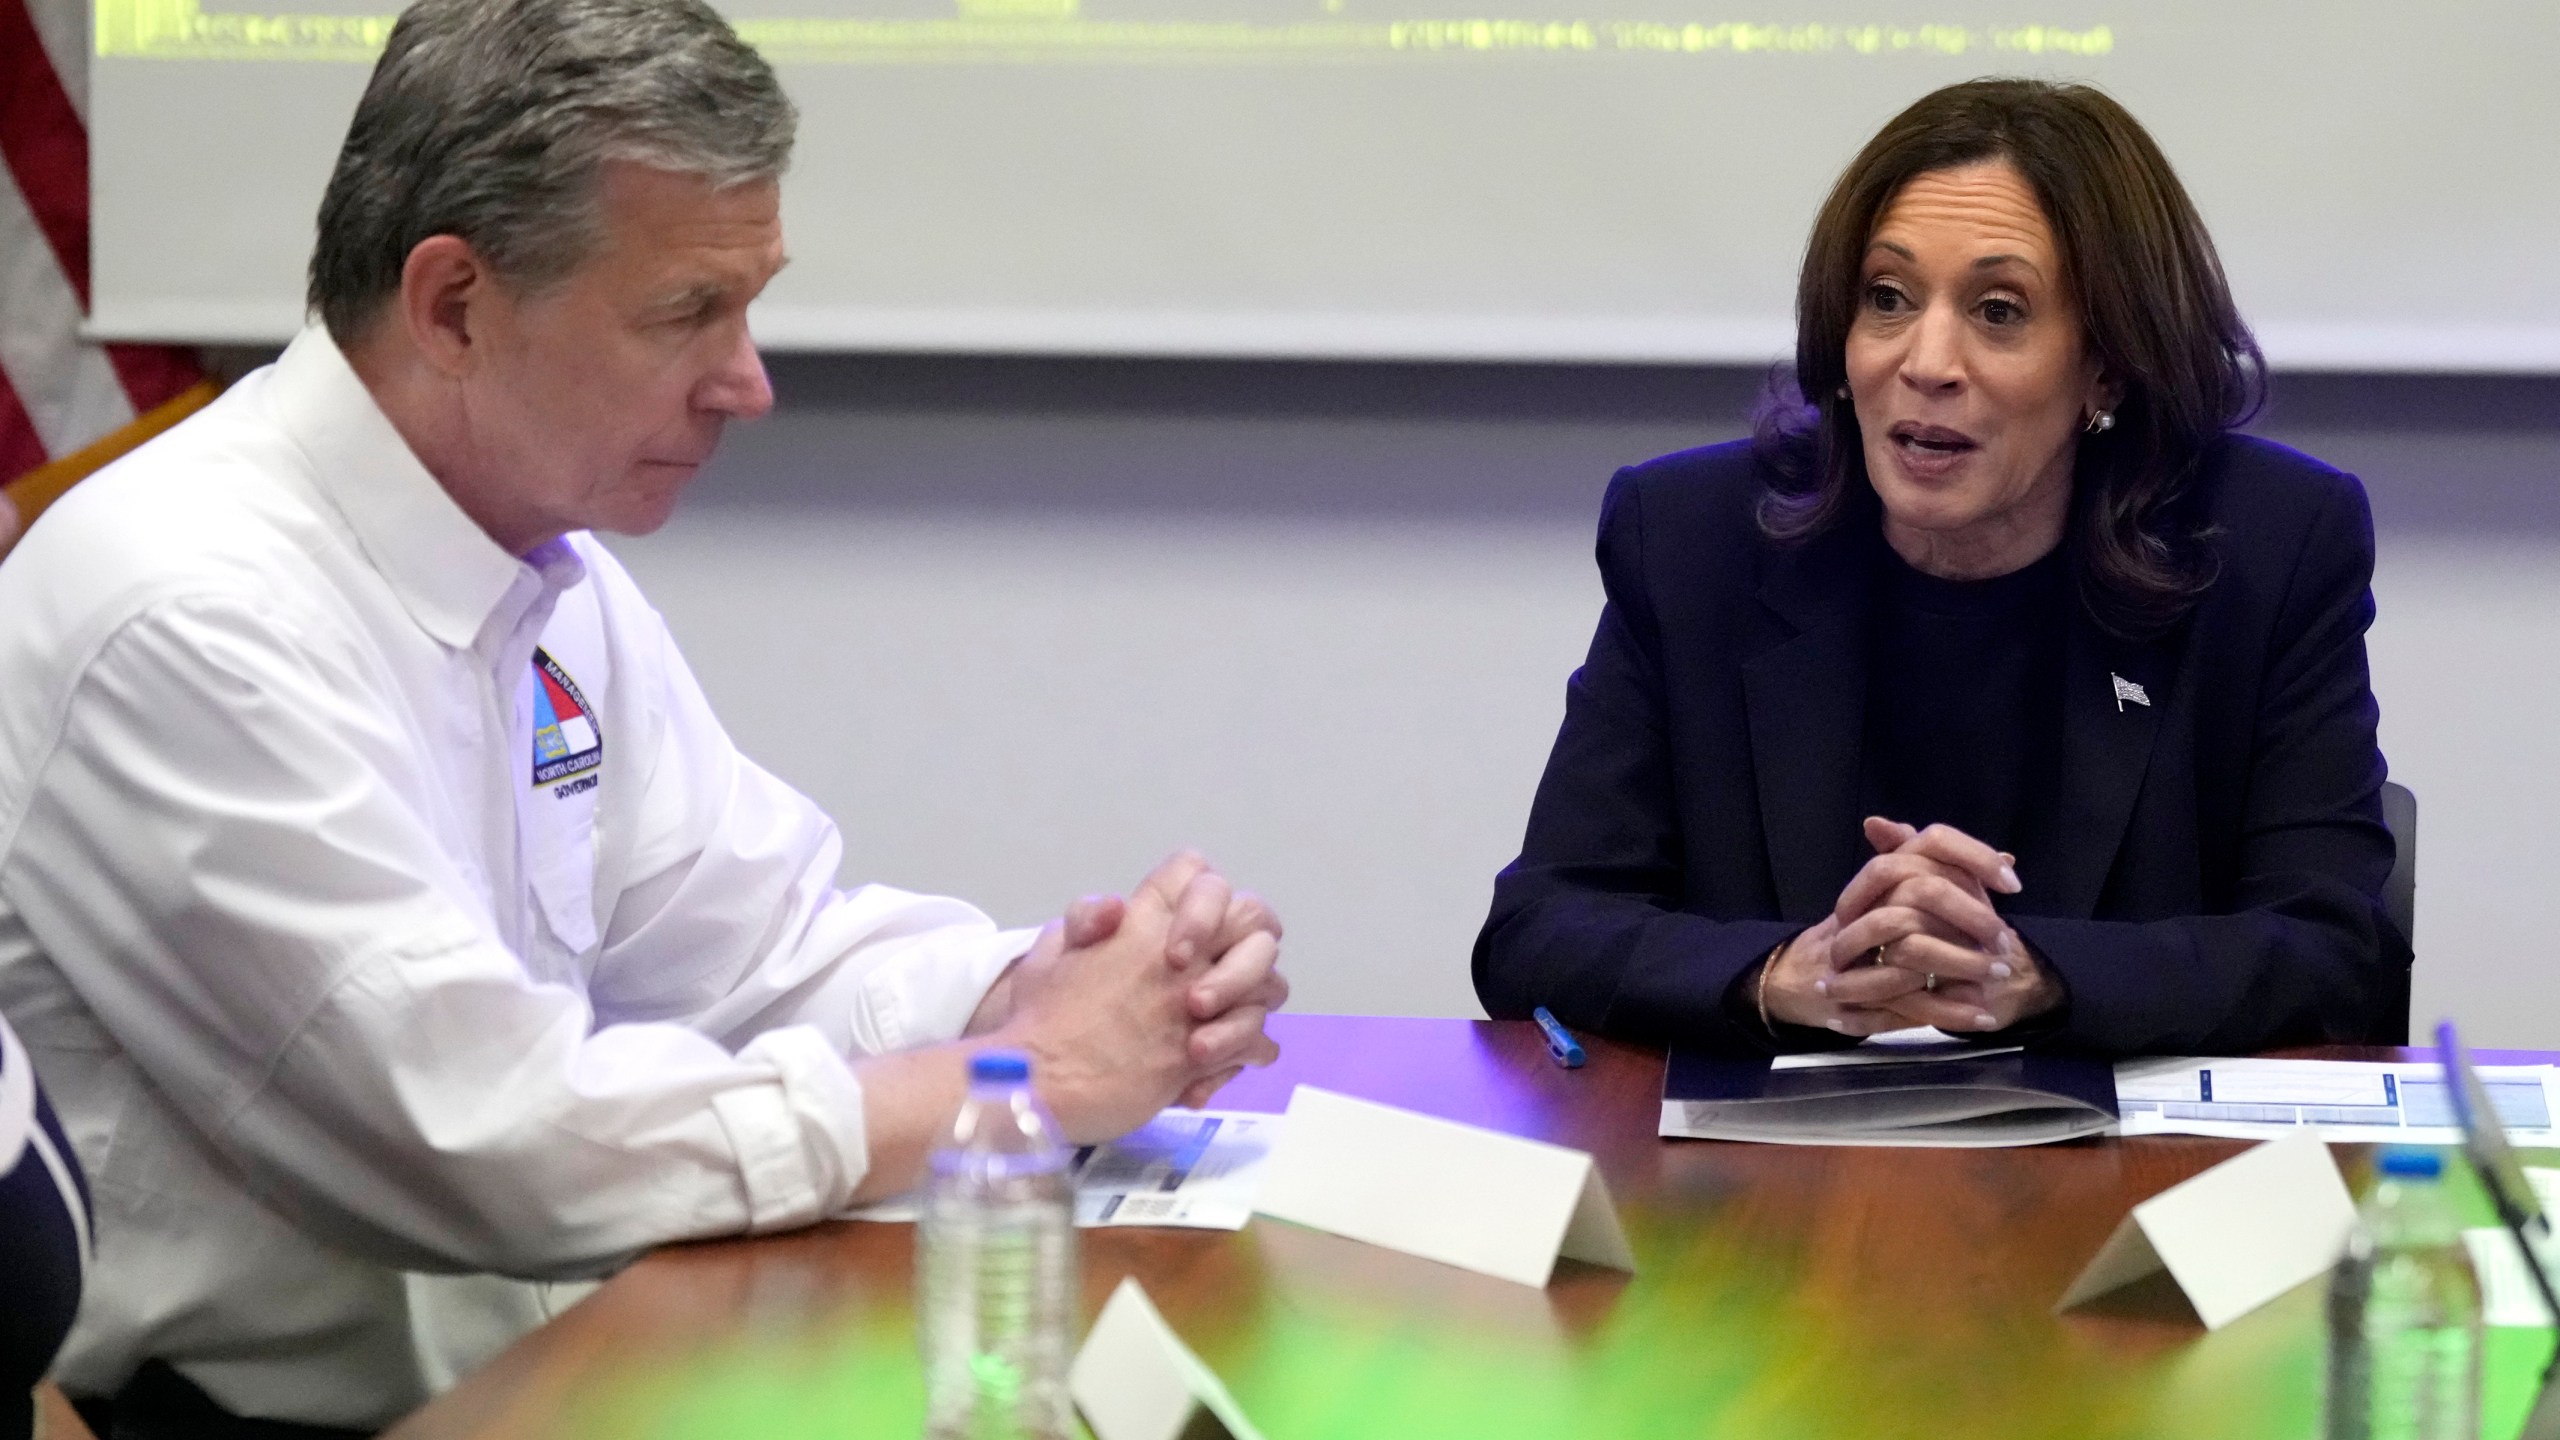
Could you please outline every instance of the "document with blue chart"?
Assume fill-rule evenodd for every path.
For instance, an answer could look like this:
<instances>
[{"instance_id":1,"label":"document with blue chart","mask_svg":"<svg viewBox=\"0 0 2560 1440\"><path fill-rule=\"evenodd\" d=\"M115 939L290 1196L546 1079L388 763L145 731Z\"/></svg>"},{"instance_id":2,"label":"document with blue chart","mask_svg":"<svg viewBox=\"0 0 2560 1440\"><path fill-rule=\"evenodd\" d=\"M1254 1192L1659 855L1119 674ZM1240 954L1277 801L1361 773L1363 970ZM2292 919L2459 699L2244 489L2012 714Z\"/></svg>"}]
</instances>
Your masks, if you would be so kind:
<instances>
[{"instance_id":1,"label":"document with blue chart","mask_svg":"<svg viewBox=\"0 0 2560 1440\"><path fill-rule=\"evenodd\" d=\"M2390 1062L2180 1057L2124 1061L2115 1068L2122 1133L2129 1135L2176 1133L2247 1139L2272 1138L2307 1126L2334 1143L2458 1144L2462 1137L2440 1063L2432 1061ZM2509 1136L2519 1145L2554 1145L2554 1066L2479 1066L2481 1084Z\"/></svg>"}]
</instances>

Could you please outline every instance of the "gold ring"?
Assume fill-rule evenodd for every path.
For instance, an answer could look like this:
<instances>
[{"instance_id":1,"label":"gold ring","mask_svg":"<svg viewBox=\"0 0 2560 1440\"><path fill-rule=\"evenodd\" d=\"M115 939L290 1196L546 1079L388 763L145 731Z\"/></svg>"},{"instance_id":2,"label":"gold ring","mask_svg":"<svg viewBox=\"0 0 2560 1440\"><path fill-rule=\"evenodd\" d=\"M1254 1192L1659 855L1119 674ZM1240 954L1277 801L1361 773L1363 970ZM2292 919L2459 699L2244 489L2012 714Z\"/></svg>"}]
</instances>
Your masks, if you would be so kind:
<instances>
[{"instance_id":1,"label":"gold ring","mask_svg":"<svg viewBox=\"0 0 2560 1440\"><path fill-rule=\"evenodd\" d=\"M1876 966L1886 965L1886 944L1878 944L1871 953L1869 964Z\"/></svg>"},{"instance_id":2,"label":"gold ring","mask_svg":"<svg viewBox=\"0 0 2560 1440\"><path fill-rule=\"evenodd\" d=\"M1939 977L1933 972L1925 974L1923 991L1935 993L1939 987Z\"/></svg>"}]
</instances>

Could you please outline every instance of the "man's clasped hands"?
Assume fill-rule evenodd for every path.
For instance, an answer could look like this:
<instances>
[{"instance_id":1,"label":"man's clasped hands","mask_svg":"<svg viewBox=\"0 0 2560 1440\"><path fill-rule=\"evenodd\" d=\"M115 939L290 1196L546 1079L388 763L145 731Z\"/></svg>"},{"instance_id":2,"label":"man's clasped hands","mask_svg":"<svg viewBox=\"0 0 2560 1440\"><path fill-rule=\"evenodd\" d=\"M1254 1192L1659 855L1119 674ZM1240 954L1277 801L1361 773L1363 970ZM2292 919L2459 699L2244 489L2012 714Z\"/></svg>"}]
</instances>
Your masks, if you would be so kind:
<instances>
[{"instance_id":1,"label":"man's clasped hands","mask_svg":"<svg viewBox=\"0 0 2560 1440\"><path fill-rule=\"evenodd\" d=\"M1184 851L1151 871L1128 897L1098 896L1079 901L1044 929L1031 950L999 979L975 1013L968 1033L1029 1053L1041 1097L1074 1143L1111 1138L1137 1127L1167 1105L1200 1106L1246 1065L1268 1064L1279 1055L1263 1024L1287 999L1289 984L1277 969L1281 922L1257 896L1236 889L1200 856Z\"/></svg>"},{"instance_id":2,"label":"man's clasped hands","mask_svg":"<svg viewBox=\"0 0 2560 1440\"><path fill-rule=\"evenodd\" d=\"M1989 896L2021 892L2014 857L1945 824L1920 829L1881 817L1868 817L1862 828L1874 854L1845 887L1831 913L1780 948L1761 978L1762 1012L1772 1021L1831 1030L1855 1038L1924 1024L1957 1035L2004 1029L2057 1007L2063 999L2062 987L1994 908Z\"/></svg>"}]
</instances>

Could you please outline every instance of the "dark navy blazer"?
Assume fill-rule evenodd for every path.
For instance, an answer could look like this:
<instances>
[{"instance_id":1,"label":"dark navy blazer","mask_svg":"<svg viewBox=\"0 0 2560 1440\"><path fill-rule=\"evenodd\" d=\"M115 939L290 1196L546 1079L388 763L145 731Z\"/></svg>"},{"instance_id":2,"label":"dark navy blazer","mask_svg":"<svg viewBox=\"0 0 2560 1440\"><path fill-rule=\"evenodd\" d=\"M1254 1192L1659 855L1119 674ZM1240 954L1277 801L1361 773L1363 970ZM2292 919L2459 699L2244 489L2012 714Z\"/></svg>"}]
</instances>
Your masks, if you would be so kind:
<instances>
[{"instance_id":1,"label":"dark navy blazer","mask_svg":"<svg viewBox=\"0 0 2560 1440\"><path fill-rule=\"evenodd\" d=\"M2378 805L2384 773L2365 655L2374 538L2358 480L2273 443L2231 435L2208 452L2192 499L2221 560L2218 577L2189 616L2161 637L2136 643L2110 636L2075 604L2063 664L2063 772L2042 847L2018 847L2024 894L1999 902L2014 926L2068 987L2067 1012L2036 1043L2103 1053L2243 1054L2290 1043L2397 1041L2405 1033L2410 951L2380 901L2395 850ZM1522 1017L1542 1003L1570 1024L1633 1040L1766 1052L1772 1041L1723 1004L1733 982L1775 946L1825 915L1868 855L1858 814L1871 560L1882 542L1873 518L1850 521L1798 546L1767 541L1754 520L1766 476L1746 441L1671 455L1618 473L1604 502L1597 553L1607 601L1532 808L1521 856L1501 873L1472 961L1479 998L1495 1018ZM2118 696L2118 678L2140 688L2147 706Z\"/></svg>"},{"instance_id":2,"label":"dark navy blazer","mask_svg":"<svg viewBox=\"0 0 2560 1440\"><path fill-rule=\"evenodd\" d=\"M70 1146L34 1078L30 1060L4 1019L0 1019L0 1440L28 1435L31 1424L30 1390L43 1377L74 1320L86 1264L89 1209L85 1183Z\"/></svg>"}]
</instances>

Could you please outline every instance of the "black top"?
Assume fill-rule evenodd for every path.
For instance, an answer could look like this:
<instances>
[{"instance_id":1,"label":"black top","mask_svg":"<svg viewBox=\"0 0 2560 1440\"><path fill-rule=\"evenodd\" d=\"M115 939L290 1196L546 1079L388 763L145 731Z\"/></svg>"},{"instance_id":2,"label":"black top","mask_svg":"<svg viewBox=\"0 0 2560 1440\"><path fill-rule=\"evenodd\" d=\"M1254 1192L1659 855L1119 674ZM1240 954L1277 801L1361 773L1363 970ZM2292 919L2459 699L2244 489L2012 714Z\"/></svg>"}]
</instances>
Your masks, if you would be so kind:
<instances>
[{"instance_id":1,"label":"black top","mask_svg":"<svg viewBox=\"0 0 2560 1440\"><path fill-rule=\"evenodd\" d=\"M2071 999L2028 1043L2112 1054L2246 1054L2286 1044L2395 1041L2406 1035L2408 947L2381 903L2394 849L2378 801L2384 772L2364 651L2374 547L2366 498L2355 479L2281 446L2235 434L2213 442L2196 467L2186 519L2210 538L2218 576L2185 619L2164 633L2132 640L2105 632L2076 597L2058 605L2059 663L2028 641L2024 656L1978 663L2022 667L2020 719L1983 718L1975 778L1954 777L1952 802L1899 791L1932 778L1898 767L1875 782L1906 805L1976 804L2001 785L2023 798L2019 869L2027 890L2001 906ZM1873 508L1799 544L1771 542L1756 521L1770 478L1746 441L1668 456L1618 474L1604 503L1597 554L1607 602L1534 801L1520 857L1501 874L1473 957L1477 993L1491 1015L1513 1019L1544 1003L1569 1025L1640 1041L1765 1054L1769 1035L1723 1008L1732 985L1777 944L1822 917L1867 857L1869 692L1913 683L1874 664L1875 620L1919 612L1877 601L1892 585ZM1908 734L1883 744L1923 754L1941 742Z\"/></svg>"},{"instance_id":2,"label":"black top","mask_svg":"<svg viewBox=\"0 0 2560 1440\"><path fill-rule=\"evenodd\" d=\"M1878 546L1868 652L1869 681L1860 767L1861 810L1920 827L1941 822L2029 862L2039 853L2060 766L2058 742L2065 614L2072 595L2065 553L2060 549L2012 574L1968 583L1935 578L1912 568L1887 546Z\"/></svg>"},{"instance_id":3,"label":"black top","mask_svg":"<svg viewBox=\"0 0 2560 1440\"><path fill-rule=\"evenodd\" d=\"M46 1373L74 1319L81 1292L89 1207L77 1160L35 1081L26 1051L0 1019L0 1298L0 1396L0 1440L23 1440L32 1426L27 1396Z\"/></svg>"},{"instance_id":4,"label":"black top","mask_svg":"<svg viewBox=\"0 0 2560 1440\"><path fill-rule=\"evenodd\" d=\"M2061 766L2060 725L2066 618L2073 594L2070 556L2061 547L2016 572L1979 581L1942 580L1915 569L1886 544L1877 544L1869 570L1874 606L1868 618L1866 716L1859 756L1859 811L1923 828L1943 823L2016 856L2023 880L2051 850ZM1722 1006L1729 1022L1758 1026L1757 968L1735 977ZM1775 1037L1786 1048L1825 1048L1852 1043L1824 1030L1785 1025ZM2030 913L2043 893L2031 884L2021 895L1989 894L1991 904L2003 914ZM2048 1012L2021 1026L2021 1035L2050 1031L2063 1017Z\"/></svg>"}]
</instances>

